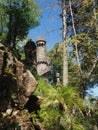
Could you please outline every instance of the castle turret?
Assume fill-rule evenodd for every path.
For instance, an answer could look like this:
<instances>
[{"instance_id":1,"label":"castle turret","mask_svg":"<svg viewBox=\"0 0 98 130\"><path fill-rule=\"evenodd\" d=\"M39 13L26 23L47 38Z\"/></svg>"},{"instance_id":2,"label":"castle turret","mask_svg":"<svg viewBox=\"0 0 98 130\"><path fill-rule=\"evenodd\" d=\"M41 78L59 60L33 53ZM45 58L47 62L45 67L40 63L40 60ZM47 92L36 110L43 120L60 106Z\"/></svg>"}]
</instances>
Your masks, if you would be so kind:
<instances>
[{"instance_id":1,"label":"castle turret","mask_svg":"<svg viewBox=\"0 0 98 130\"><path fill-rule=\"evenodd\" d=\"M37 47L37 53L36 51L37 55L36 53L37 57L37 72L39 76L41 76L49 72L50 70L50 61L49 57L46 56L46 39L43 37L38 37L36 41Z\"/></svg>"}]
</instances>

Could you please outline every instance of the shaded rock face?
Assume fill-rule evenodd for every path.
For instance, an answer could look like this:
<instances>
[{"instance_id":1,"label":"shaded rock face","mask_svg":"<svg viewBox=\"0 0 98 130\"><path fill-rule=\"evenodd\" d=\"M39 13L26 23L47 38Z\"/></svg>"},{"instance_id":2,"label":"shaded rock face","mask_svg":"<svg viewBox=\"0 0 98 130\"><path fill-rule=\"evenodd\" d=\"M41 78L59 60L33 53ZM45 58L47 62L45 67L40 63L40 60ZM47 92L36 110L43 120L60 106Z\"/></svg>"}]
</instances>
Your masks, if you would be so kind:
<instances>
[{"instance_id":1,"label":"shaded rock face","mask_svg":"<svg viewBox=\"0 0 98 130\"><path fill-rule=\"evenodd\" d=\"M38 130L33 127L35 127L32 122L30 122L29 116L31 115L26 111L28 110L23 109L25 110L19 111L21 110L14 110L12 115L10 116L6 116L0 117L0 130Z\"/></svg>"},{"instance_id":2,"label":"shaded rock face","mask_svg":"<svg viewBox=\"0 0 98 130\"><path fill-rule=\"evenodd\" d=\"M17 107L23 108L25 104L26 104L29 99L29 98L32 94L32 92L36 89L37 83L34 77L31 73L30 71L25 68L24 64L19 61L13 56L12 55L9 51L7 47L5 47L1 42L0 44L0 111L6 111L6 109L11 105L17 105Z\"/></svg>"},{"instance_id":3,"label":"shaded rock face","mask_svg":"<svg viewBox=\"0 0 98 130\"><path fill-rule=\"evenodd\" d=\"M28 102L25 104L25 108L27 109L29 113L34 112L37 114L37 111L40 110L40 106L39 99L37 96L33 95L32 94L29 98Z\"/></svg>"},{"instance_id":4,"label":"shaded rock face","mask_svg":"<svg viewBox=\"0 0 98 130\"><path fill-rule=\"evenodd\" d=\"M24 47L25 54L26 60L25 58L26 63L32 65L35 69L36 67L36 44L30 39L26 44Z\"/></svg>"}]
</instances>

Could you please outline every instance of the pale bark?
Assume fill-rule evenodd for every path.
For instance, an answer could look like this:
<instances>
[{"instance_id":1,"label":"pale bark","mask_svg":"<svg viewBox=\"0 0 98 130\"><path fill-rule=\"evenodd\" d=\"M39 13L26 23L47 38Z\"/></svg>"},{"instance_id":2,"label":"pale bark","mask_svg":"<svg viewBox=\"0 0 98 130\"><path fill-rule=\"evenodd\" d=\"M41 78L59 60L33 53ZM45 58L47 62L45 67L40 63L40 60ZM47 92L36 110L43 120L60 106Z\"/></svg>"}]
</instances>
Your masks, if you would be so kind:
<instances>
[{"instance_id":1,"label":"pale bark","mask_svg":"<svg viewBox=\"0 0 98 130\"><path fill-rule=\"evenodd\" d=\"M69 0L70 11L72 20L72 24L73 30L75 37L76 40L76 31L75 27L73 14L72 7L72 2L73 1ZM81 70L81 65L79 59L79 55L77 42L75 42L76 55L76 60L79 67L81 73L82 73Z\"/></svg>"},{"instance_id":2,"label":"pale bark","mask_svg":"<svg viewBox=\"0 0 98 130\"><path fill-rule=\"evenodd\" d=\"M63 33L62 31L63 35L62 34L63 38L63 85L66 86L68 85L68 61L67 48L66 38L67 30L67 24L66 17L66 13L65 0L62 0L62 19Z\"/></svg>"},{"instance_id":3,"label":"pale bark","mask_svg":"<svg viewBox=\"0 0 98 130\"><path fill-rule=\"evenodd\" d=\"M89 79L93 72L96 67L96 66L98 62L98 57L97 57L94 62L91 69L90 70L86 77L86 79Z\"/></svg>"}]
</instances>

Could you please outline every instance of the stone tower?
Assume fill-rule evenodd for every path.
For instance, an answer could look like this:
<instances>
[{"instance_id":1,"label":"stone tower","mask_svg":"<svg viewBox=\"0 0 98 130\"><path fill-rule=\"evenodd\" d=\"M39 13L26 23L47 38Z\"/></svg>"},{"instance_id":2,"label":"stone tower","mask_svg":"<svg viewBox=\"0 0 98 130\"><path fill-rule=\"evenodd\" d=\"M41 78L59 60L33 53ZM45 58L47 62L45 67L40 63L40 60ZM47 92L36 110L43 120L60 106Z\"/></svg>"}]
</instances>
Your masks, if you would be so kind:
<instances>
[{"instance_id":1,"label":"stone tower","mask_svg":"<svg viewBox=\"0 0 98 130\"><path fill-rule=\"evenodd\" d=\"M36 67L36 46L35 42L34 42L30 39L26 44L24 47L25 54L26 60L25 58L26 63L32 65L35 69Z\"/></svg>"},{"instance_id":2,"label":"stone tower","mask_svg":"<svg viewBox=\"0 0 98 130\"><path fill-rule=\"evenodd\" d=\"M46 56L46 39L43 37L38 37L36 41L37 47L36 55L37 65L37 72L39 76L42 76L46 74L50 71L50 61L49 57Z\"/></svg>"}]
</instances>

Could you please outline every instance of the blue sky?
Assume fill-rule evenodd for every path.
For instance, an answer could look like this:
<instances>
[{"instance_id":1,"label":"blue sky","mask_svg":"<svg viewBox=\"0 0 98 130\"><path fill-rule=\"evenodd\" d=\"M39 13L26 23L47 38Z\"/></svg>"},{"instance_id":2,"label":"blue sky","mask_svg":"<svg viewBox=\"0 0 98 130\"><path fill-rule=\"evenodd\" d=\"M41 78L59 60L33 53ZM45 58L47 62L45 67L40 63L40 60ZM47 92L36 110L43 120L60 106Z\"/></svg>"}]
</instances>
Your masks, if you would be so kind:
<instances>
[{"instance_id":1,"label":"blue sky","mask_svg":"<svg viewBox=\"0 0 98 130\"><path fill-rule=\"evenodd\" d=\"M47 51L51 50L54 47L55 43L61 42L62 40L62 29L61 31L62 23L61 18L58 16L61 14L61 10L59 6L58 5L56 0L35 0L38 4L42 12L42 17L40 21L40 25L37 27L31 30L30 29L29 36L30 38L31 36L32 40L36 41L36 37L41 36L42 36L46 37L47 43Z\"/></svg>"},{"instance_id":2,"label":"blue sky","mask_svg":"<svg viewBox=\"0 0 98 130\"><path fill-rule=\"evenodd\" d=\"M42 12L42 17L40 21L40 25L37 27L31 30L30 29L29 36L33 41L36 41L36 38L40 36L42 36L46 37L47 43L47 48L46 46L47 51L51 50L54 46L56 43L61 42L62 42L62 31L61 29L62 25L62 21L59 15L61 14L61 10L57 2L59 0L35 0L38 4ZM93 94L96 96L98 96L98 87L96 87L90 91L94 92L92 93L91 94L95 93Z\"/></svg>"},{"instance_id":3,"label":"blue sky","mask_svg":"<svg viewBox=\"0 0 98 130\"><path fill-rule=\"evenodd\" d=\"M98 86L92 90L94 94L94 95L98 97Z\"/></svg>"},{"instance_id":4,"label":"blue sky","mask_svg":"<svg viewBox=\"0 0 98 130\"><path fill-rule=\"evenodd\" d=\"M95 96L98 97L98 86L88 91L89 93L90 94Z\"/></svg>"}]
</instances>

